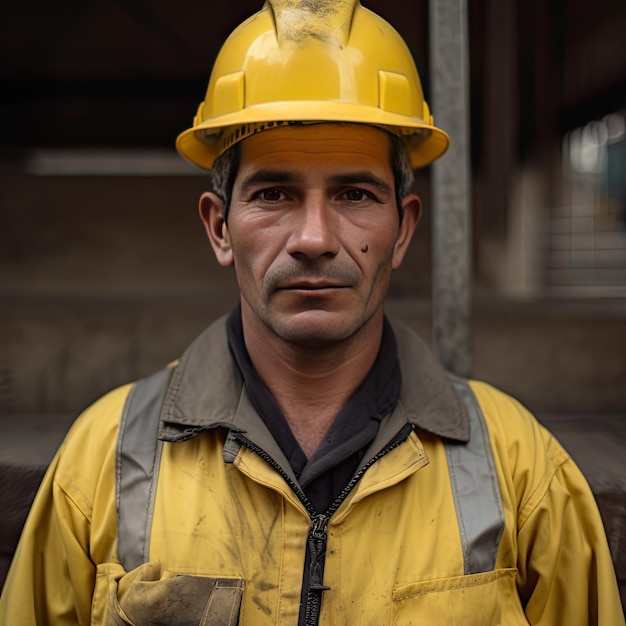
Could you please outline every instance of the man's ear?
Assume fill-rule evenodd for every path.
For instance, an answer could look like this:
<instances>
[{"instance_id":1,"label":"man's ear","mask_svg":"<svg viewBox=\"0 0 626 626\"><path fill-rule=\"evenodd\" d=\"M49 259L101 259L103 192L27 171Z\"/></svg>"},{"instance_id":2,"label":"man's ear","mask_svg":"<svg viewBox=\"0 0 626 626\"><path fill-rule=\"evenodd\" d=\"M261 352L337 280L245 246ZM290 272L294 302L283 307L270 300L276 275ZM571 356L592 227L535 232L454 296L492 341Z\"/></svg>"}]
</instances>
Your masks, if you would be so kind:
<instances>
[{"instance_id":1,"label":"man's ear","mask_svg":"<svg viewBox=\"0 0 626 626\"><path fill-rule=\"evenodd\" d=\"M225 218L224 204L220 197L212 192L204 192L200 198L199 203L199 213L217 260L223 266L229 266L233 264L233 256L228 228Z\"/></svg>"},{"instance_id":2,"label":"man's ear","mask_svg":"<svg viewBox=\"0 0 626 626\"><path fill-rule=\"evenodd\" d=\"M399 228L393 254L392 267L394 270L399 268L402 262L420 218L421 214L421 200L416 194L409 194L402 200L403 216Z\"/></svg>"}]
</instances>

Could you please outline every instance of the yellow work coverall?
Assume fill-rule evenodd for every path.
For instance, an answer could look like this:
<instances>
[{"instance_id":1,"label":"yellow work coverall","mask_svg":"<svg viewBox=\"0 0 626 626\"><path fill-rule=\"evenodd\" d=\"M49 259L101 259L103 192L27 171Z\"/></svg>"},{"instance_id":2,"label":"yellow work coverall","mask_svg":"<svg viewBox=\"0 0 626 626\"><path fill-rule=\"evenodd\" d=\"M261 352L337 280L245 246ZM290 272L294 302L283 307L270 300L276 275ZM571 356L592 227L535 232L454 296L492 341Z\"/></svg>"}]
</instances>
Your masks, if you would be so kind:
<instances>
[{"instance_id":1,"label":"yellow work coverall","mask_svg":"<svg viewBox=\"0 0 626 626\"><path fill-rule=\"evenodd\" d=\"M254 409L228 350L224 320L213 324L183 355L168 389L160 420L196 425L182 441L163 443L146 562L126 573L117 556L116 449L120 419L131 384L113 391L88 408L74 424L47 472L29 515L0 600L1 626L100 624L240 624L252 626L297 625L306 547L312 517L290 483L297 484L285 458ZM451 481L446 455L446 445L463 446L464 411L446 375L418 337L402 324L394 323L403 383L399 404L383 421L364 462L376 457L328 521L323 596L319 625L447 625L624 626L624 616L601 518L586 480L563 448L519 403L484 383L470 382L484 416L502 506L503 526L491 570L468 574ZM406 438L378 459L378 452L406 423L414 426ZM232 446L232 433L240 433L256 446Z\"/></svg>"}]
</instances>

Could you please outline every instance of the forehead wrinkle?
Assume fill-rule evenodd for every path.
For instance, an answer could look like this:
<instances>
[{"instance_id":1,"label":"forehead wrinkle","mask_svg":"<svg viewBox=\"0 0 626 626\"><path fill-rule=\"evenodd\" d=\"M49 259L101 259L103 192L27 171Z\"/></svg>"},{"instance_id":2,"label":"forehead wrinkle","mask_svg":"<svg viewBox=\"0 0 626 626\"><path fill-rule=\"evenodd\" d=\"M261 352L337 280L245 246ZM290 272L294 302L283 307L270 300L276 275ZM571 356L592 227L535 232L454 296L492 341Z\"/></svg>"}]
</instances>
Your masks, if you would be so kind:
<instances>
[{"instance_id":1,"label":"forehead wrinkle","mask_svg":"<svg viewBox=\"0 0 626 626\"><path fill-rule=\"evenodd\" d=\"M263 155L287 158L294 156L299 157L309 155L327 155L329 152L367 157L377 155L380 149L369 141L359 138L336 138L328 139L303 136L293 139L278 137L269 139L259 143L245 145L243 152L245 157L257 158Z\"/></svg>"}]
</instances>

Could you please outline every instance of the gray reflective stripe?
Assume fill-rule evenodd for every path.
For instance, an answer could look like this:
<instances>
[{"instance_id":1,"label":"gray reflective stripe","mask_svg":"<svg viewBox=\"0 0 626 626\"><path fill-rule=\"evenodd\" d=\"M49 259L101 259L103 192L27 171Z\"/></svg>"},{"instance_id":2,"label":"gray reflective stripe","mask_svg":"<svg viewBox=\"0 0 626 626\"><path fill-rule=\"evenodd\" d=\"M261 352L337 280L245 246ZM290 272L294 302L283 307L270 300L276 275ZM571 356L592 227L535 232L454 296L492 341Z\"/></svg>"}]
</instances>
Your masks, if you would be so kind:
<instances>
[{"instance_id":1,"label":"gray reflective stripe","mask_svg":"<svg viewBox=\"0 0 626 626\"><path fill-rule=\"evenodd\" d=\"M492 571L495 567L497 553L504 526L504 518L500 490L487 429L482 412L471 389L466 381L449 373L450 380L466 405L470 423L470 441L464 444L448 441L445 445L460 534L463 547L465 574L471 574Z\"/></svg>"},{"instance_id":2,"label":"gray reflective stripe","mask_svg":"<svg viewBox=\"0 0 626 626\"><path fill-rule=\"evenodd\" d=\"M135 568L148 560L149 540L162 443L157 438L160 410L171 369L164 369L149 377L138 382L131 390L127 398L122 415L117 442L116 457L116 501L117 515L118 557L127 572Z\"/></svg>"}]
</instances>

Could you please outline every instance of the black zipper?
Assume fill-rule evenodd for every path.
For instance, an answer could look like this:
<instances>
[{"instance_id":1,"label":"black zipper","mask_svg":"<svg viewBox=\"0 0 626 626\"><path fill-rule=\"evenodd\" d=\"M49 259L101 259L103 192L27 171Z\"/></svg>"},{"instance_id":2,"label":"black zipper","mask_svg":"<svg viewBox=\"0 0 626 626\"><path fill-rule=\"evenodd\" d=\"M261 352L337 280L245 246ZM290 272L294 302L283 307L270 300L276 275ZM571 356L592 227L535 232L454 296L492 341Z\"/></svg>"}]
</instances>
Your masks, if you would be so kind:
<instances>
[{"instance_id":1,"label":"black zipper","mask_svg":"<svg viewBox=\"0 0 626 626\"><path fill-rule=\"evenodd\" d=\"M322 592L331 589L323 584L324 565L327 543L327 530L330 519L350 492L370 467L381 458L404 442L413 429L410 424L406 424L389 443L367 462L344 488L328 510L324 514L320 514L315 511L310 501L300 488L274 459L262 449L240 434L235 435L243 445L258 455L280 474L298 497L308 512L312 522L307 541L309 558L307 563L305 558L305 574L302 579L308 583L305 618L304 622L305 626L317 626L321 612Z\"/></svg>"},{"instance_id":2,"label":"black zipper","mask_svg":"<svg viewBox=\"0 0 626 626\"><path fill-rule=\"evenodd\" d=\"M305 574L303 578L303 584L307 584L306 603L304 620L305 626L317 626L321 609L322 592L331 588L323 584L324 564L327 542L327 528L330 516L323 514L318 514L313 518L308 538L308 573L305 566Z\"/></svg>"}]
</instances>

